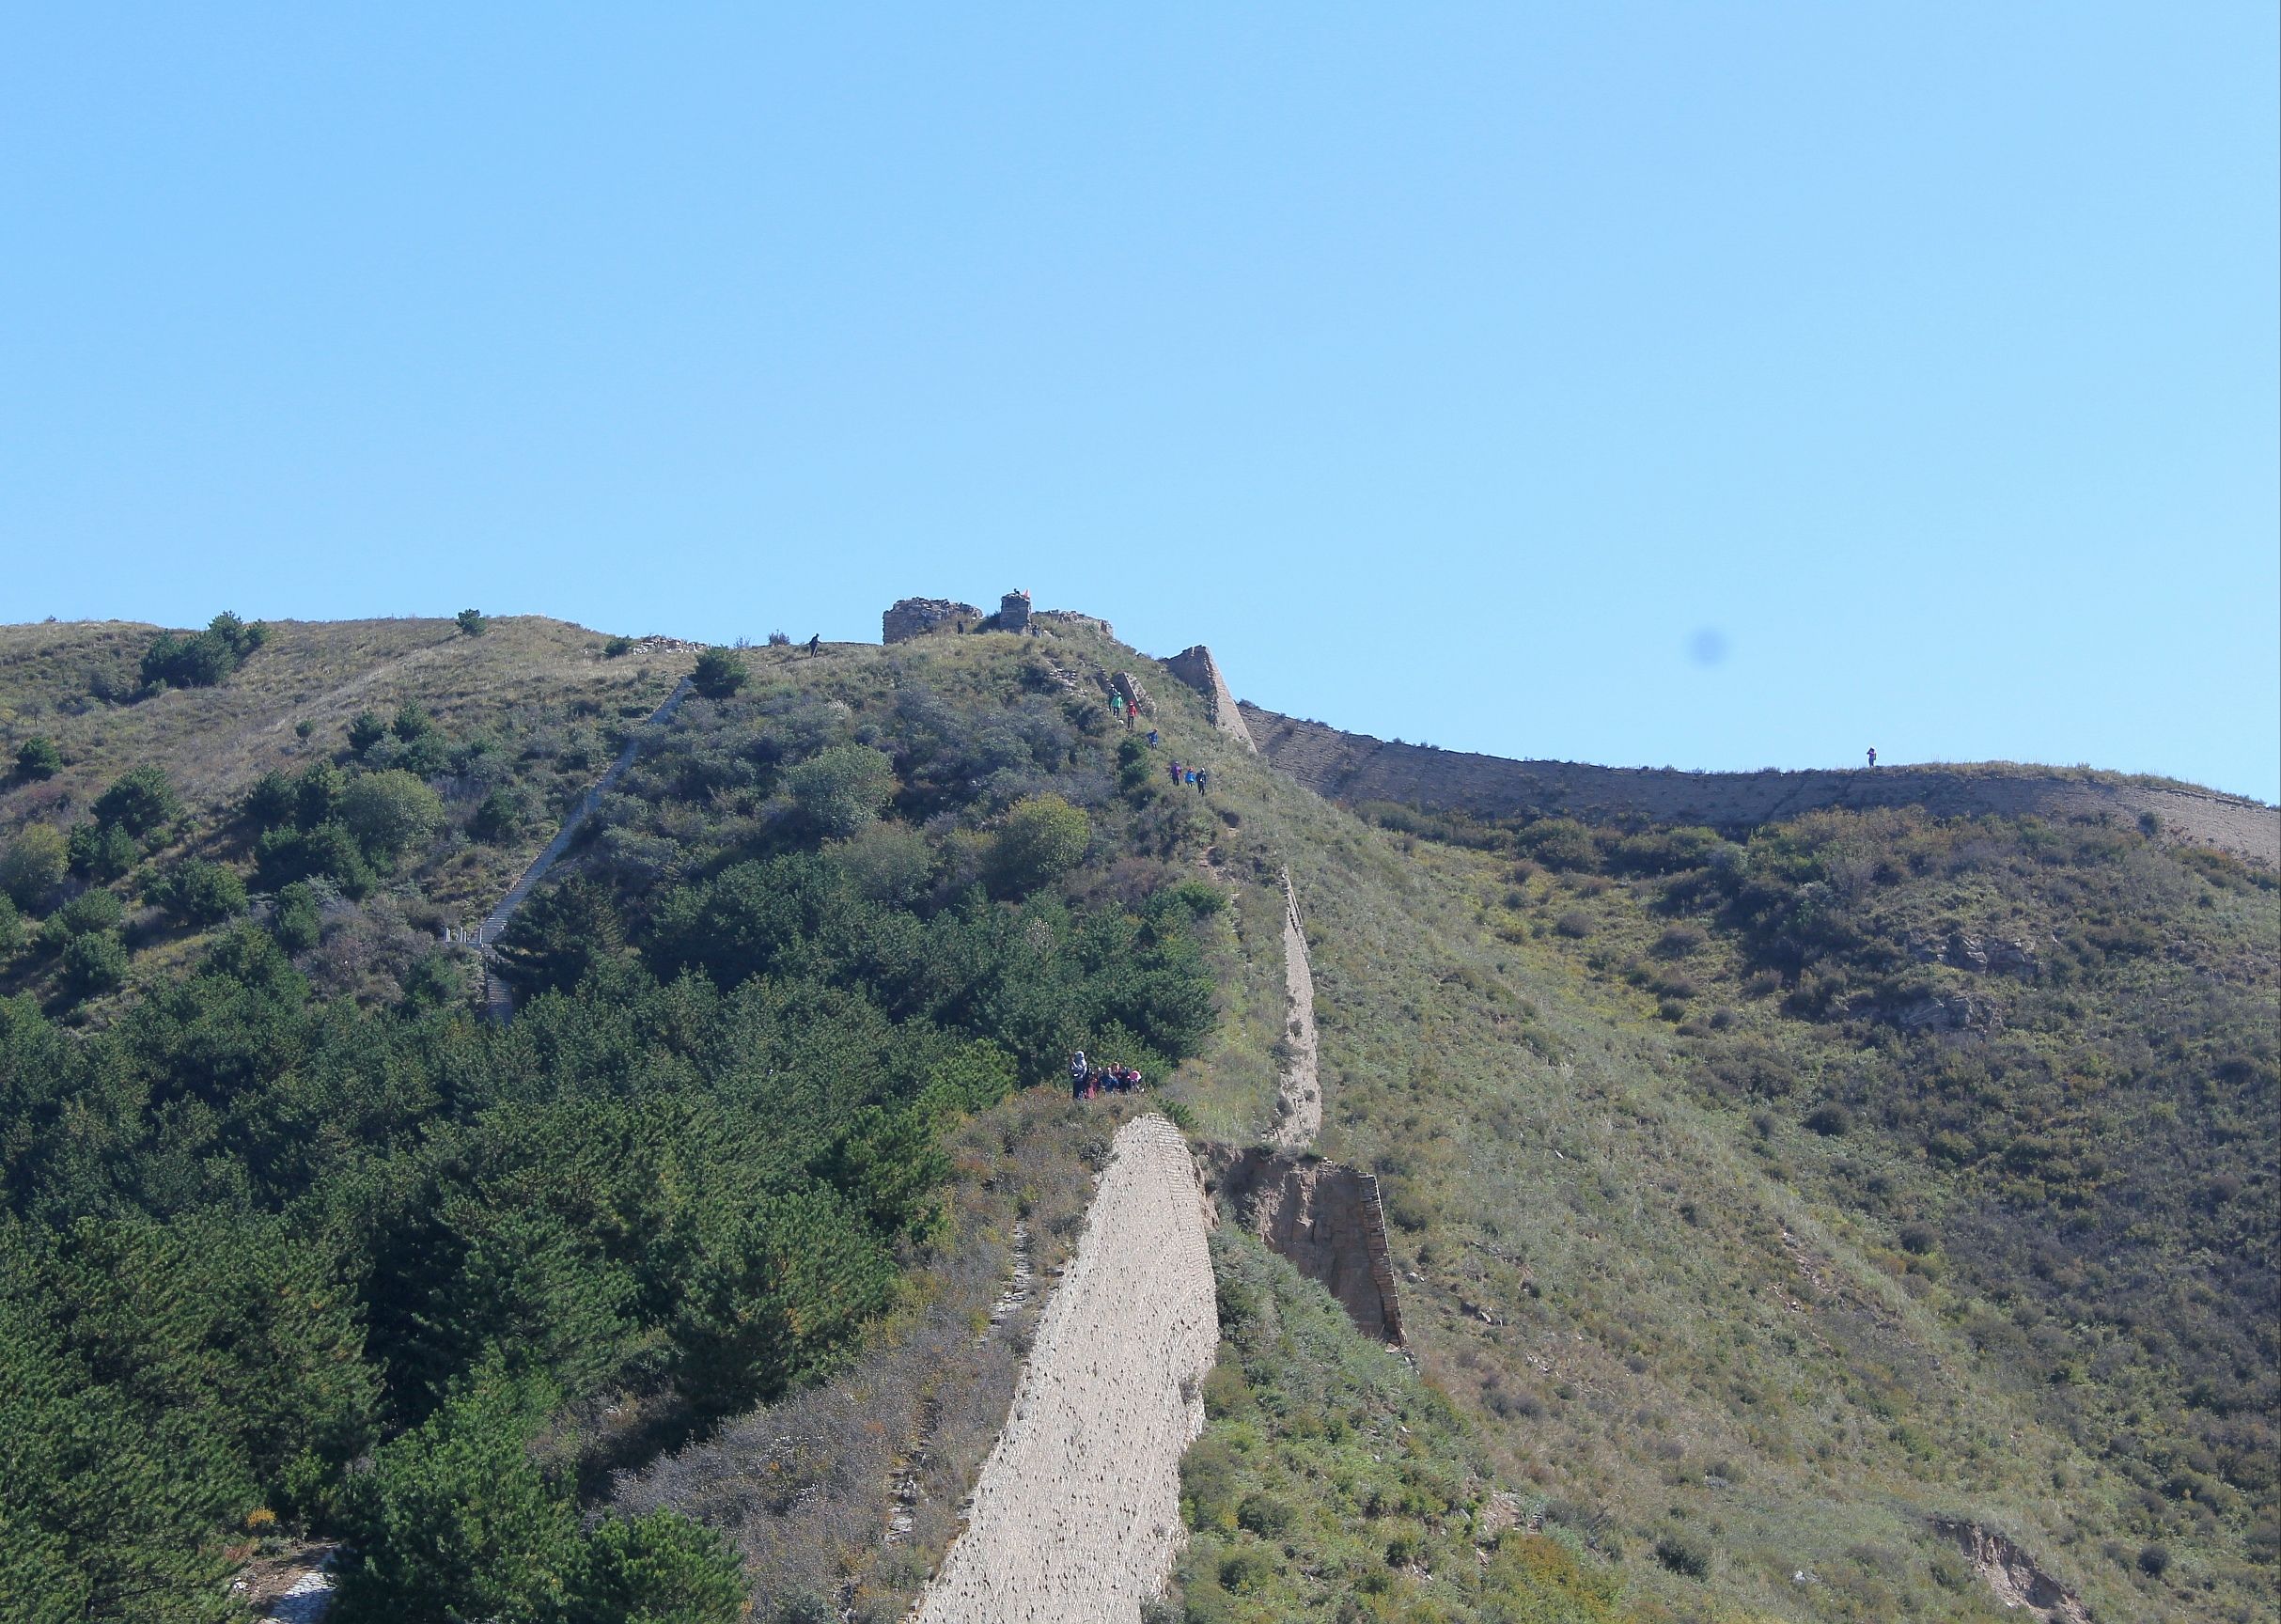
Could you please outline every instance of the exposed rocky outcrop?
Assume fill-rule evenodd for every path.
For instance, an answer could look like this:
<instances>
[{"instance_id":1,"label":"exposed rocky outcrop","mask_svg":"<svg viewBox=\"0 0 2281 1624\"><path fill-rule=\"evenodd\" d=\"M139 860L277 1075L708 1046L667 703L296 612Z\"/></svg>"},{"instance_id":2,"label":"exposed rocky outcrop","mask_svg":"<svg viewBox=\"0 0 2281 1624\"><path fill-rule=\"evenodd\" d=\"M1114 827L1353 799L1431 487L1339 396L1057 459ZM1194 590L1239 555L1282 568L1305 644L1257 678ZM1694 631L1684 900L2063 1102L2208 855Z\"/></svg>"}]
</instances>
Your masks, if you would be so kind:
<instances>
[{"instance_id":1,"label":"exposed rocky outcrop","mask_svg":"<svg viewBox=\"0 0 2281 1624\"><path fill-rule=\"evenodd\" d=\"M1966 992L1943 995L1929 994L1883 1012L1902 1031L1950 1034L1969 1033L1991 1034L2003 1029L2004 1010L1994 1001Z\"/></svg>"},{"instance_id":2,"label":"exposed rocky outcrop","mask_svg":"<svg viewBox=\"0 0 2281 1624\"><path fill-rule=\"evenodd\" d=\"M1204 696L1208 720L1220 730L1242 742L1247 749L1258 749L1242 710L1233 695L1208 648L1197 644L1162 662L1171 675Z\"/></svg>"},{"instance_id":3,"label":"exposed rocky outcrop","mask_svg":"<svg viewBox=\"0 0 2281 1624\"><path fill-rule=\"evenodd\" d=\"M1237 1221L1308 1277L1325 1286L1363 1333L1398 1346L1404 1339L1401 1313L1376 1176L1313 1156L1257 1148L1210 1158L1208 1180L1227 1200Z\"/></svg>"},{"instance_id":4,"label":"exposed rocky outcrop","mask_svg":"<svg viewBox=\"0 0 2281 1624\"><path fill-rule=\"evenodd\" d=\"M2180 844L2208 846L2268 864L2281 864L2281 810L2254 800L2189 787L2057 771L1891 767L1869 770L1703 773L1504 758L1383 741L1242 705L1252 742L1273 764L1329 799L1400 802L1492 815L1564 815L1590 820L1695 823L1736 831L1816 809L1919 806L1939 816L2003 815L2119 822Z\"/></svg>"},{"instance_id":5,"label":"exposed rocky outcrop","mask_svg":"<svg viewBox=\"0 0 2281 1624\"><path fill-rule=\"evenodd\" d=\"M2025 979L2037 978L2042 968L2035 941L2027 936L2006 939L1976 934L1959 929L1946 934L1913 937L1908 945L1911 957L1920 963L1938 963L1977 974L2004 974Z\"/></svg>"},{"instance_id":6,"label":"exposed rocky outcrop","mask_svg":"<svg viewBox=\"0 0 2281 1624\"><path fill-rule=\"evenodd\" d=\"M948 627L955 631L978 623L984 617L981 610L974 605L944 599L906 598L896 602L883 613L883 643L895 644Z\"/></svg>"},{"instance_id":7,"label":"exposed rocky outcrop","mask_svg":"<svg viewBox=\"0 0 2281 1624\"><path fill-rule=\"evenodd\" d=\"M2006 1609L2016 1609L2045 1624L2091 1624L2091 1614L2075 1594L2057 1583L2012 1540L1966 1520L1934 1519L1934 1531L1952 1540Z\"/></svg>"}]
</instances>

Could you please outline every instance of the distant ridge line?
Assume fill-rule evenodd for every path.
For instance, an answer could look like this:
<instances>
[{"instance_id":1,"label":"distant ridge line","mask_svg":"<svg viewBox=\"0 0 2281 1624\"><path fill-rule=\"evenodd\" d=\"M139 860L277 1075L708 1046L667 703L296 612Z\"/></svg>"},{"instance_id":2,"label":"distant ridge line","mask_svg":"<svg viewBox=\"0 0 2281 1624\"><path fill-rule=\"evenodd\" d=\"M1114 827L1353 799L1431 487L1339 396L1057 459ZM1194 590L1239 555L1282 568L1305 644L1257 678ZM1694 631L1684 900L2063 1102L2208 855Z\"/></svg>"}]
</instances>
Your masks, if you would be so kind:
<instances>
[{"instance_id":1,"label":"distant ridge line","mask_svg":"<svg viewBox=\"0 0 2281 1624\"><path fill-rule=\"evenodd\" d=\"M2124 779L2112 781L2053 771L1896 766L1872 769L1700 773L1507 758L1379 740L1238 702L1255 746L1270 763L1326 798L1351 801L1381 800L1490 815L1557 815L1601 820L1635 819L1740 829L1825 808L1921 807L1938 816L2037 816L2048 819L2123 819L2178 843L2208 847L2281 867L2281 808L2216 791Z\"/></svg>"}]
</instances>

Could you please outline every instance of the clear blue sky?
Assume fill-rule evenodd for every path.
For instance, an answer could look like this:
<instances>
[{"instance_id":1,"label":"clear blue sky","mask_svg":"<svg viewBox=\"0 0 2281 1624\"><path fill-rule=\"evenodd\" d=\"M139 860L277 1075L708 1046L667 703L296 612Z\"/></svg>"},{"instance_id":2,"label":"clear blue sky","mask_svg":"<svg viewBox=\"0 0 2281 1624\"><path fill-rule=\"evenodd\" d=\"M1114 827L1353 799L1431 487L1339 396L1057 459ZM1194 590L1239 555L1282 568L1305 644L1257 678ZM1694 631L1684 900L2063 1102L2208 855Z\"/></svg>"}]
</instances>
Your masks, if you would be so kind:
<instances>
[{"instance_id":1,"label":"clear blue sky","mask_svg":"<svg viewBox=\"0 0 2281 1624\"><path fill-rule=\"evenodd\" d=\"M539 611L624 632L877 638L879 609L911 592L988 601L1008 585L1104 617L1151 652L1209 641L1246 698L1365 730L1505 754L1717 768L2006 757L2163 771L2273 799L2281 794L2281 352L2276 8L2257 3L1833 5L1013 7L14 7L0 51L0 619Z\"/></svg>"}]
</instances>

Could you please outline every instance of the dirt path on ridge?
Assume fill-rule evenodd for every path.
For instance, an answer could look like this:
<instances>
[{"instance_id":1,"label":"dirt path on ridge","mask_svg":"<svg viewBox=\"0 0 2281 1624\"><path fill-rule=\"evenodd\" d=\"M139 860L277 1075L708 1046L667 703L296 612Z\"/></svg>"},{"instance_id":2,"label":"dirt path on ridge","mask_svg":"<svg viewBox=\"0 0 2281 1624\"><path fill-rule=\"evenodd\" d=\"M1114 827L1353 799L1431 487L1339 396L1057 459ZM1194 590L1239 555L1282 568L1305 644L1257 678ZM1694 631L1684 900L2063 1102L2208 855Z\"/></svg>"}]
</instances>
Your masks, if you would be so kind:
<instances>
[{"instance_id":1,"label":"dirt path on ridge","mask_svg":"<svg viewBox=\"0 0 2281 1624\"><path fill-rule=\"evenodd\" d=\"M1279 1119L1269 1140L1279 1149L1299 1150L1311 1147L1320 1129L1322 1109L1311 963L1288 866L1281 874L1286 904L1283 936L1287 1004L1283 1039L1289 1054L1279 1082Z\"/></svg>"},{"instance_id":2,"label":"dirt path on ridge","mask_svg":"<svg viewBox=\"0 0 2281 1624\"><path fill-rule=\"evenodd\" d=\"M1132 1120L1117 1134L1074 1259L1043 1312L1005 1426L980 1473L963 1530L912 1616L912 1624L1137 1624L1143 1600L1160 1595L1180 1540L1179 1470L1185 1449L1202 1429L1201 1381L1217 1355L1218 1327L1204 1200L1186 1139L1165 1117L1150 1115Z\"/></svg>"}]
</instances>

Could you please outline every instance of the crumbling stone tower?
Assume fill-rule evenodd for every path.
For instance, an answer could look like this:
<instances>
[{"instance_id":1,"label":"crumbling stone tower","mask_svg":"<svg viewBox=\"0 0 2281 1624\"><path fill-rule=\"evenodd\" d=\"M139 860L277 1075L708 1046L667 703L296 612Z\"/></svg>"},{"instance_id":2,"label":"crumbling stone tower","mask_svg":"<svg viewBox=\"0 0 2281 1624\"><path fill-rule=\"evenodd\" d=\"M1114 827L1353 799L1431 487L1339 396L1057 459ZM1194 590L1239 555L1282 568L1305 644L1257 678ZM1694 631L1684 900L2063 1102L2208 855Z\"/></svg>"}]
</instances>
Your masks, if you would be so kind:
<instances>
[{"instance_id":1,"label":"crumbling stone tower","mask_svg":"<svg viewBox=\"0 0 2281 1624\"><path fill-rule=\"evenodd\" d=\"M1163 664L1171 675L1204 696L1207 717L1214 726L1256 753L1258 747L1234 697L1208 648L1199 644L1166 659Z\"/></svg>"},{"instance_id":2,"label":"crumbling stone tower","mask_svg":"<svg viewBox=\"0 0 2281 1624\"><path fill-rule=\"evenodd\" d=\"M898 601L883 613L883 643L898 643L947 627L961 631L983 618L977 606L943 599L907 598Z\"/></svg>"}]
</instances>

